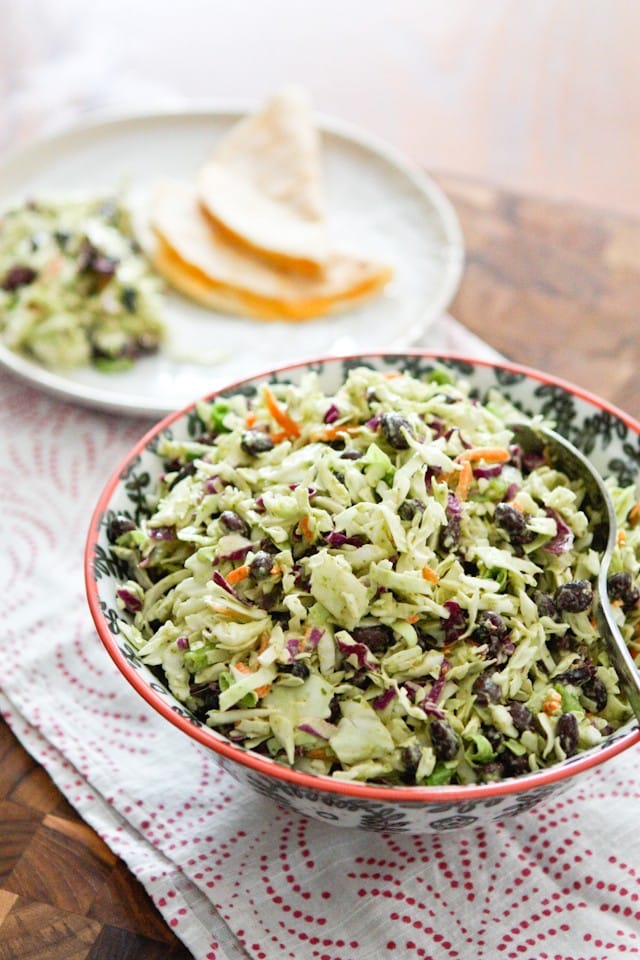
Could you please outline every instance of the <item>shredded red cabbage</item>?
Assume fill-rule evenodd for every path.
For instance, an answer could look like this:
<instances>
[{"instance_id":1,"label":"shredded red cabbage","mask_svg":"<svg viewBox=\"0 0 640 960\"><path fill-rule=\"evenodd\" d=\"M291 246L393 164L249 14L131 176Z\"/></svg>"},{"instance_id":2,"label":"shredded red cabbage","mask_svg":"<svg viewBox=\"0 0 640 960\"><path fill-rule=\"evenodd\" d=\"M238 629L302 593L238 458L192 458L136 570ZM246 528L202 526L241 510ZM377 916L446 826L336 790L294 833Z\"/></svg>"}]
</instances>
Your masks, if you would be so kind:
<instances>
[{"instance_id":1,"label":"shredded red cabbage","mask_svg":"<svg viewBox=\"0 0 640 960\"><path fill-rule=\"evenodd\" d=\"M326 720L318 718L316 718L300 723L298 729L302 731L318 737L327 740L336 733L338 728Z\"/></svg>"},{"instance_id":2,"label":"shredded red cabbage","mask_svg":"<svg viewBox=\"0 0 640 960\"><path fill-rule=\"evenodd\" d=\"M133 613L140 611L143 605L139 597L138 597L126 588L122 587L116 591L118 597L123 603L126 610Z\"/></svg>"},{"instance_id":3,"label":"shredded red cabbage","mask_svg":"<svg viewBox=\"0 0 640 960\"><path fill-rule=\"evenodd\" d=\"M390 687L372 701L372 707L376 710L382 710L396 697L396 691L395 687Z\"/></svg>"},{"instance_id":4,"label":"shredded red cabbage","mask_svg":"<svg viewBox=\"0 0 640 960\"><path fill-rule=\"evenodd\" d=\"M350 640L338 639L337 644L340 651L345 657L355 655L358 664L361 668L378 671L378 664L371 660L369 648L364 643L360 643Z\"/></svg>"},{"instance_id":5,"label":"shredded red cabbage","mask_svg":"<svg viewBox=\"0 0 640 960\"><path fill-rule=\"evenodd\" d=\"M348 536L342 533L335 531L333 531L324 535L324 538L328 545L335 548L347 545L358 547L363 546L366 542L366 538L361 535L354 535Z\"/></svg>"},{"instance_id":6,"label":"shredded red cabbage","mask_svg":"<svg viewBox=\"0 0 640 960\"><path fill-rule=\"evenodd\" d=\"M335 404L331 404L327 410L324 416L324 423L329 424L333 423L340 418L340 412L338 408Z\"/></svg>"},{"instance_id":7,"label":"shredded red cabbage","mask_svg":"<svg viewBox=\"0 0 640 960\"><path fill-rule=\"evenodd\" d=\"M216 494L221 492L225 486L224 482L220 476L216 475L207 479L204 484L205 491L209 494Z\"/></svg>"},{"instance_id":8,"label":"shredded red cabbage","mask_svg":"<svg viewBox=\"0 0 640 960\"><path fill-rule=\"evenodd\" d=\"M473 472L476 478L487 479L494 478L501 475L503 468L503 464L497 462L497 464L478 466L474 467Z\"/></svg>"},{"instance_id":9,"label":"shredded red cabbage","mask_svg":"<svg viewBox=\"0 0 640 960\"><path fill-rule=\"evenodd\" d=\"M504 497L505 501L510 501L514 499L517 495L520 490L519 485L514 482L512 482L507 489Z\"/></svg>"},{"instance_id":10,"label":"shredded red cabbage","mask_svg":"<svg viewBox=\"0 0 640 960\"><path fill-rule=\"evenodd\" d=\"M447 600L443 605L449 612L449 617L443 621L443 627L445 635L445 640L447 644L455 642L465 632L467 625L467 618L465 612L457 602L452 600Z\"/></svg>"},{"instance_id":11,"label":"shredded red cabbage","mask_svg":"<svg viewBox=\"0 0 640 960\"><path fill-rule=\"evenodd\" d=\"M573 532L558 513L551 508L546 508L546 514L555 520L557 527L557 533L548 543L544 545L543 549L551 554L559 555L569 550L573 546L574 540L574 536Z\"/></svg>"},{"instance_id":12,"label":"shredded red cabbage","mask_svg":"<svg viewBox=\"0 0 640 960\"><path fill-rule=\"evenodd\" d=\"M171 541L176 539L176 530L174 526L161 526L157 527L152 527L148 528L148 532L151 539L159 541Z\"/></svg>"},{"instance_id":13,"label":"shredded red cabbage","mask_svg":"<svg viewBox=\"0 0 640 960\"><path fill-rule=\"evenodd\" d=\"M224 576L218 571L213 571L212 581L219 586L235 599L243 605L248 606L248 602L242 598L232 586L228 582Z\"/></svg>"}]
</instances>

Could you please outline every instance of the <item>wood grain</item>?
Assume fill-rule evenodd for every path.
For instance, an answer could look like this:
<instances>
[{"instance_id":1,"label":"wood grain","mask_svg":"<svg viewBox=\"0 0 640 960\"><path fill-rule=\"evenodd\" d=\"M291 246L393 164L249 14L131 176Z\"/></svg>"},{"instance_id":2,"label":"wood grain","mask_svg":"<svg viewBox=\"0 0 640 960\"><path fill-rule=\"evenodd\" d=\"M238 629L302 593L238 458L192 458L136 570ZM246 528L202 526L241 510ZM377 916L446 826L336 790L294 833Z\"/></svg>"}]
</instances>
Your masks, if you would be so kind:
<instances>
[{"instance_id":1,"label":"wood grain","mask_svg":"<svg viewBox=\"0 0 640 960\"><path fill-rule=\"evenodd\" d=\"M528 198L448 176L439 178L458 210L465 234L468 254L465 275L451 312L463 323L513 360L549 370L601 395L640 418L640 222L569 205ZM24 751L5 724L0 721L0 960L189 960L190 953L178 942L137 881L91 829L80 820L42 770Z\"/></svg>"}]
</instances>

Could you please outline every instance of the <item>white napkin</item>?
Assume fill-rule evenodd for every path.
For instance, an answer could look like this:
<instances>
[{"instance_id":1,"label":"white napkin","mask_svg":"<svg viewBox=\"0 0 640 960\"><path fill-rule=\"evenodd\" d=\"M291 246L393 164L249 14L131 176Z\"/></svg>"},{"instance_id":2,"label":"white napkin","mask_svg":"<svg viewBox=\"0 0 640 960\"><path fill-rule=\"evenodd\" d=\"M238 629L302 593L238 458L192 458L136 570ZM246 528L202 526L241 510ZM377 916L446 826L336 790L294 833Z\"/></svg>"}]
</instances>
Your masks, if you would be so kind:
<instances>
[{"instance_id":1,"label":"white napkin","mask_svg":"<svg viewBox=\"0 0 640 960\"><path fill-rule=\"evenodd\" d=\"M47 397L3 372L0 377L2 543L0 577L5 589L0 644L3 661L0 709L27 750L44 766L66 797L143 883L171 927L198 960L281 960L377 960L382 957L436 958L607 958L640 951L638 884L638 753L635 749L607 764L559 799L491 829L433 837L378 835L336 828L280 810L271 801L249 794L219 768L211 754L156 715L124 681L102 648L88 614L82 580L82 551L91 510L110 472L147 425L143 422L77 408ZM430 348L495 355L454 321L447 317L428 334Z\"/></svg>"},{"instance_id":2,"label":"white napkin","mask_svg":"<svg viewBox=\"0 0 640 960\"><path fill-rule=\"evenodd\" d=\"M0 645L2 656L0 710L26 749L43 765L68 800L142 882L170 926L198 960L378 960L384 958L475 960L490 958L601 960L640 952L640 904L637 891L639 774L637 749L612 761L560 799L489 830L425 838L342 830L280 810L268 800L250 795L218 768L212 756L154 713L123 680L98 640L86 606L82 577L82 552L91 510L112 469L149 424L78 408L50 398L0 371L0 577L4 598ZM117 41L106 43L102 21L98 38L76 27L84 6L69 3L64 55L46 45L39 0L8 6L0 42L0 88L6 108L0 127L0 146L7 147L95 110L179 104L174 89L151 89L119 58ZM492 359L496 352L448 317L429 331L426 347Z\"/></svg>"}]
</instances>

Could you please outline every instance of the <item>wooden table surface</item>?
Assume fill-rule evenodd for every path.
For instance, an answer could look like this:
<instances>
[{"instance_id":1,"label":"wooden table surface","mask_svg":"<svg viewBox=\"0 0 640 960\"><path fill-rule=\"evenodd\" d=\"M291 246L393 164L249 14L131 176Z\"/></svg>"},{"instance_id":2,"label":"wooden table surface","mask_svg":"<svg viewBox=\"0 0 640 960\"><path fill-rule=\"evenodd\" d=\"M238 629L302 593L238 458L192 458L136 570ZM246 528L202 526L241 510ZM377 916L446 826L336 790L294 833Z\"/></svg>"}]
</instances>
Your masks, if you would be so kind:
<instances>
[{"instance_id":1,"label":"wooden table surface","mask_svg":"<svg viewBox=\"0 0 640 960\"><path fill-rule=\"evenodd\" d=\"M467 262L464 277L451 312L464 324L510 358L564 377L602 396L640 419L640 221L515 195L455 178L438 178L456 206L466 238ZM43 771L20 746L7 726L0 721L0 960L189 960L191 954L178 942L135 879L92 830L79 819Z\"/></svg>"}]
</instances>

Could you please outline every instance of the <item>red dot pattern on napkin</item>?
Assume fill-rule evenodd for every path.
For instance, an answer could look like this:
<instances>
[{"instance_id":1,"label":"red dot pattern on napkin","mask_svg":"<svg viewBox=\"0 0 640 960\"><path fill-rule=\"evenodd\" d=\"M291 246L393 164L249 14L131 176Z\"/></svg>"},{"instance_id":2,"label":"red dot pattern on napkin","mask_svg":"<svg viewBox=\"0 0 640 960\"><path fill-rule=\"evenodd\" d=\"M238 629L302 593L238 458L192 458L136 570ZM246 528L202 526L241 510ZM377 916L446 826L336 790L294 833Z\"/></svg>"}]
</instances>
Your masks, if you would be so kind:
<instances>
[{"instance_id":1,"label":"red dot pattern on napkin","mask_svg":"<svg viewBox=\"0 0 640 960\"><path fill-rule=\"evenodd\" d=\"M379 957L446 960L613 960L640 955L640 899L637 811L640 807L637 753L606 765L563 797L504 824L477 831L424 837L344 831L277 809L270 801L251 795L217 766L209 754L155 715L127 685L100 646L86 610L78 566L90 511L108 474L142 430L142 424L55 403L21 385L0 382L0 426L9 427L0 474L0 506L7 525L7 549L0 552L0 581L4 586L4 666L7 693L42 738L41 755L63 753L61 781L71 802L83 810L106 799L120 819L103 836L129 859L178 935L192 928L193 916L180 888L186 876L211 901L211 931L202 954L208 960L233 960L244 955L258 960L368 960ZM131 833L131 827L166 858L166 867L154 873ZM232 932L218 927L214 907Z\"/></svg>"}]
</instances>

